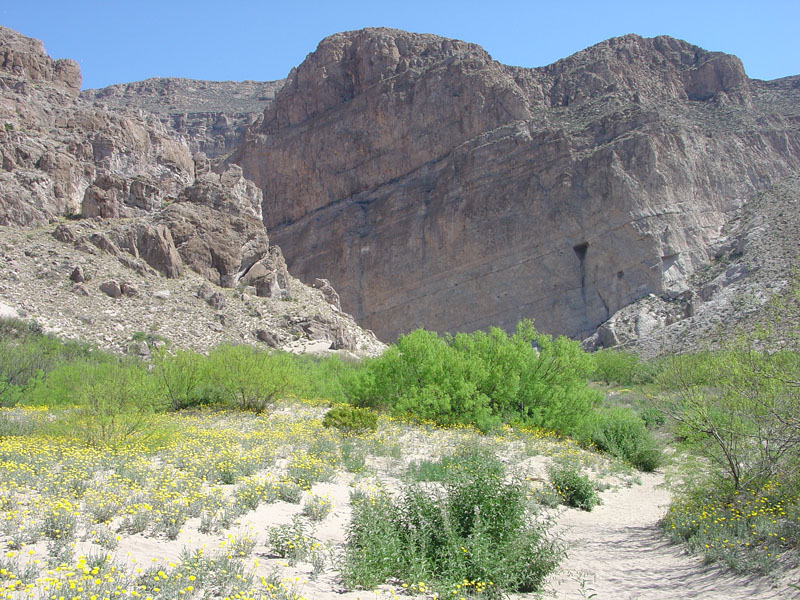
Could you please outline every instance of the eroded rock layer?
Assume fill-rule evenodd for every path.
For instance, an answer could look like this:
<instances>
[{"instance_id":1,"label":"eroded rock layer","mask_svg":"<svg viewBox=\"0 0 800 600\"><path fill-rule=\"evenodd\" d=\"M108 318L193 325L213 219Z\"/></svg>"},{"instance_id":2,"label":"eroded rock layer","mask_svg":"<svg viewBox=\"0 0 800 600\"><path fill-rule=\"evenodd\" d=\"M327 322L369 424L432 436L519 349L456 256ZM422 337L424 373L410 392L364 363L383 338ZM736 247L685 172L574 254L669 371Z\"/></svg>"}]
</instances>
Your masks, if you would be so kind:
<instances>
[{"instance_id":1,"label":"eroded rock layer","mask_svg":"<svg viewBox=\"0 0 800 600\"><path fill-rule=\"evenodd\" d=\"M464 331L496 325L511 329L521 317L533 317L539 329L581 337L588 335L620 308L648 294L681 295L694 271L709 260L724 223L753 194L800 167L800 89L790 81L764 82L749 79L737 57L702 49L668 37L646 39L633 35L608 40L547 67L528 69L500 65L476 44L385 29L369 29L327 37L291 74L257 126L251 127L233 158L264 192L263 218L272 239L282 247L291 271L305 281L326 276L341 295L341 306L385 340L419 326L444 331Z\"/></svg>"}]
</instances>

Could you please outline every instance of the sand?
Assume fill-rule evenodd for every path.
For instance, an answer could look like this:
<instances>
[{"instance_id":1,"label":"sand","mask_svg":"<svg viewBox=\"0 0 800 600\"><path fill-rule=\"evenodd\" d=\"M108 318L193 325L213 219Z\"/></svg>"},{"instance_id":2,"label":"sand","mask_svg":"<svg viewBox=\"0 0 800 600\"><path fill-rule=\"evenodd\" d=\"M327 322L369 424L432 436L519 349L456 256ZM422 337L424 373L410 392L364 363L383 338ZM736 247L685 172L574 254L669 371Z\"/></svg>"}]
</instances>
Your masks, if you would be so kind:
<instances>
[{"instance_id":1,"label":"sand","mask_svg":"<svg viewBox=\"0 0 800 600\"><path fill-rule=\"evenodd\" d=\"M741 577L719 567L703 565L700 558L686 554L681 546L670 543L659 531L657 522L665 512L671 496L663 485L663 474L642 474L642 484L603 493L604 504L589 512L570 510L560 516L557 527L564 539L572 545L560 572L551 578L549 596L561 600L590 598L623 600L676 599L728 600L748 599L756 600L800 598L800 592L787 587L790 581L800 581L796 570L794 579L787 573L776 582L763 577Z\"/></svg>"}]
</instances>

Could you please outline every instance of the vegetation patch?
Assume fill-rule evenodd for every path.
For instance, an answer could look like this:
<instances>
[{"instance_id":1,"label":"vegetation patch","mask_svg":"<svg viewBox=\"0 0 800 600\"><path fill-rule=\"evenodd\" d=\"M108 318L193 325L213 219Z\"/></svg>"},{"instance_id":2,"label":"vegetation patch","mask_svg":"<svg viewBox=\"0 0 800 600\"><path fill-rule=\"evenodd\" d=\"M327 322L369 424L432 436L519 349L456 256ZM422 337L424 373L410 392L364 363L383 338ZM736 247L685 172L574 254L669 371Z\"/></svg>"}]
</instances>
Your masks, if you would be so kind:
<instances>
[{"instance_id":1,"label":"vegetation patch","mask_svg":"<svg viewBox=\"0 0 800 600\"><path fill-rule=\"evenodd\" d=\"M769 481L759 488L746 488L728 496L719 492L702 494L696 489L693 494L685 494L672 503L668 512L661 523L664 530L673 540L686 543L691 551L702 554L708 562L721 562L737 572L753 572L768 573L780 564L796 564L798 543L800 539L800 496L777 483Z\"/></svg>"},{"instance_id":2,"label":"vegetation patch","mask_svg":"<svg viewBox=\"0 0 800 600\"><path fill-rule=\"evenodd\" d=\"M641 471L652 472L662 464L662 453L661 449L648 429L643 419L630 410L622 408L596 410L586 422L586 431L584 438L600 450L622 459Z\"/></svg>"},{"instance_id":3,"label":"vegetation patch","mask_svg":"<svg viewBox=\"0 0 800 600\"><path fill-rule=\"evenodd\" d=\"M561 499L562 504L586 511L590 511L601 502L596 487L589 477L581 472L576 466L569 464L561 464L552 466L549 472L551 486Z\"/></svg>"},{"instance_id":4,"label":"vegetation patch","mask_svg":"<svg viewBox=\"0 0 800 600\"><path fill-rule=\"evenodd\" d=\"M499 329L441 337L433 332L418 330L402 337L380 357L369 361L349 385L348 394L356 406L386 408L394 415L408 415L446 425L471 424L486 432L506 422L551 429L565 435L574 433L585 418L600 401L601 395L587 386L587 376L593 369L592 357L581 349L578 343L563 337L554 338L537 332L530 321L521 321L511 337Z\"/></svg>"},{"instance_id":5,"label":"vegetation patch","mask_svg":"<svg viewBox=\"0 0 800 600\"><path fill-rule=\"evenodd\" d=\"M362 433L376 430L378 425L378 414L368 409L354 407L346 405L339 405L329 410L325 415L322 422L324 427L332 427L345 433L355 432Z\"/></svg>"},{"instance_id":6,"label":"vegetation patch","mask_svg":"<svg viewBox=\"0 0 800 600\"><path fill-rule=\"evenodd\" d=\"M521 484L505 482L504 472L497 473L494 464L487 464L487 468L460 472L437 488L418 483L407 486L398 499L383 490L365 494L357 493L352 497L353 515L347 534L347 544L341 573L347 585L370 589L393 578L401 580L406 588L419 593L436 592L440 597L459 595L498 597L511 592L531 592L540 590L545 577L555 569L563 553L562 548L548 536L546 524L534 520L528 509L527 491Z\"/></svg>"}]
</instances>

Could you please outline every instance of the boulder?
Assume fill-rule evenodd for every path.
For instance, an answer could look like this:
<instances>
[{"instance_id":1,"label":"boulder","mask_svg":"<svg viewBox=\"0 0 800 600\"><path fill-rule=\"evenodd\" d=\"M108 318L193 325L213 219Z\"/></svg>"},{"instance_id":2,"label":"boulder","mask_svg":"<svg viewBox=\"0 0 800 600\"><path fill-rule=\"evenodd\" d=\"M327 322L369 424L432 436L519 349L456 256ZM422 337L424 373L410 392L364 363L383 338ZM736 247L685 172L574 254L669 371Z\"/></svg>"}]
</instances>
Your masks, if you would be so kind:
<instances>
[{"instance_id":1,"label":"boulder","mask_svg":"<svg viewBox=\"0 0 800 600\"><path fill-rule=\"evenodd\" d=\"M115 280L109 280L100 284L99 289L106 294L112 298L118 298L122 295L122 291L119 283Z\"/></svg>"}]
</instances>

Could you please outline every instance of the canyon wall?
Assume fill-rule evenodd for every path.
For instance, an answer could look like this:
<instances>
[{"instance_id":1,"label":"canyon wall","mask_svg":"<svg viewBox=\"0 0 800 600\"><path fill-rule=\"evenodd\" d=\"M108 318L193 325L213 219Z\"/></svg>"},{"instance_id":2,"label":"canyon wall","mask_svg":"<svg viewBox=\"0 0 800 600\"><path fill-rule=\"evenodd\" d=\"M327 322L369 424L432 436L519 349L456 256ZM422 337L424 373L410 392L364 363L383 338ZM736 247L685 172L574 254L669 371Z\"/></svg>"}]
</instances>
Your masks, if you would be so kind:
<instances>
[{"instance_id":1,"label":"canyon wall","mask_svg":"<svg viewBox=\"0 0 800 600\"><path fill-rule=\"evenodd\" d=\"M264 191L263 218L272 239L282 247L291 271L306 281L325 275L340 293L342 307L385 340L420 326L441 331L466 331L496 325L509 329L521 318L534 318L540 330L584 338L619 309L648 294L676 296L686 291L690 275L713 255L724 223L750 196L800 167L800 90L794 84L750 80L737 57L705 50L666 36L648 39L633 35L608 40L547 67L529 69L500 65L476 44L386 29L367 29L327 37L288 78L260 122L249 128L231 159Z\"/></svg>"}]
</instances>

